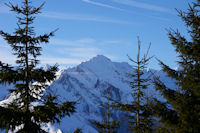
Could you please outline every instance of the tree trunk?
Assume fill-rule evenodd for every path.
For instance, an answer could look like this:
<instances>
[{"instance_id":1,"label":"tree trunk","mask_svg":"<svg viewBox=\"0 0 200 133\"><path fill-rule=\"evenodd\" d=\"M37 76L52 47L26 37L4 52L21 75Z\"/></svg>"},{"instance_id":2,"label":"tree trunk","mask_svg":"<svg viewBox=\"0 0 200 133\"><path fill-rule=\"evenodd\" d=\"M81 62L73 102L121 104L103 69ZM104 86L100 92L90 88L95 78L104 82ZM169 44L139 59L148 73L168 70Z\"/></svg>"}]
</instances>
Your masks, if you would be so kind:
<instances>
[{"instance_id":1,"label":"tree trunk","mask_svg":"<svg viewBox=\"0 0 200 133\"><path fill-rule=\"evenodd\" d=\"M138 38L138 48L137 63L138 66L137 71L137 86L138 84L137 93L137 114L136 127L137 125L136 132L139 133L140 133L140 117L139 113L140 109L139 107L140 103L140 42Z\"/></svg>"}]
</instances>

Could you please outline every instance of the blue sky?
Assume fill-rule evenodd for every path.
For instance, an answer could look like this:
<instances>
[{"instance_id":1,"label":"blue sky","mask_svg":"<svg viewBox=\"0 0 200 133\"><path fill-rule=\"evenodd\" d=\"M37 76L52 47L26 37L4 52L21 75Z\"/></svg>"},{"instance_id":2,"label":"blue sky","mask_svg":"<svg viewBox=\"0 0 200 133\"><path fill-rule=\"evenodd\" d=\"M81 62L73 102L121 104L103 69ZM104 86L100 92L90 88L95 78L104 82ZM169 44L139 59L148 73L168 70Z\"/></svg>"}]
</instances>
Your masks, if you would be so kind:
<instances>
[{"instance_id":1,"label":"blue sky","mask_svg":"<svg viewBox=\"0 0 200 133\"><path fill-rule=\"evenodd\" d=\"M49 44L44 44L41 58L41 63L46 64L53 64L57 63L63 66L74 66L83 61L86 61L99 54L105 55L114 61L124 62L128 62L127 54L135 59L137 52L137 36L139 36L142 43L142 53L144 53L151 42L150 56L154 56L173 68L174 68L178 65L174 62L177 60L175 51L168 38L166 29L172 28L173 29L179 29L183 35L187 36L184 24L177 15L175 8L186 11L188 7L188 4L195 0L47 0L42 12L37 18L34 24L36 32L39 34L48 32L58 28L60 29L56 32L56 36L51 39ZM3 4L8 0L0 0L0 29L9 32L13 32L16 27L16 15L8 11L10 10ZM11 50L4 40L0 36L0 60L6 62L14 64L15 58L10 54ZM149 68L160 69L158 62L153 58L149 64ZM38 0L33 2L34 5L38 5L44 1L42 0ZM23 0L9 0L13 3L19 3Z\"/></svg>"}]
</instances>

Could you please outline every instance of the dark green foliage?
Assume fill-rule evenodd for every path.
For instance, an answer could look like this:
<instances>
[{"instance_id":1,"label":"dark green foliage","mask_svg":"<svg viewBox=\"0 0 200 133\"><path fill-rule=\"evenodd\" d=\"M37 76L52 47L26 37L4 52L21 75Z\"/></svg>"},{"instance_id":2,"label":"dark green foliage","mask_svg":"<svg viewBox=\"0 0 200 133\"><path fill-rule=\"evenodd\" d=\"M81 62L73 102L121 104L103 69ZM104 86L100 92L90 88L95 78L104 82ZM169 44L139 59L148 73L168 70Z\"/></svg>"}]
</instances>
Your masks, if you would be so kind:
<instances>
[{"instance_id":1,"label":"dark green foliage","mask_svg":"<svg viewBox=\"0 0 200 133\"><path fill-rule=\"evenodd\" d=\"M111 120L112 114L112 110L113 112L114 107L111 102L110 93L110 88L108 88L107 91L107 97L106 95L107 102L103 104L100 105L104 108L102 109L105 109L104 116L103 120L99 122L100 121L91 121L92 125L93 125L97 128L99 133L117 133L117 129L119 128L120 124L120 122L116 120Z\"/></svg>"},{"instance_id":2,"label":"dark green foliage","mask_svg":"<svg viewBox=\"0 0 200 133\"><path fill-rule=\"evenodd\" d=\"M83 133L81 129L79 128L77 128L74 133Z\"/></svg>"},{"instance_id":3,"label":"dark green foliage","mask_svg":"<svg viewBox=\"0 0 200 133\"><path fill-rule=\"evenodd\" d=\"M169 37L173 46L174 46L179 58L178 62L180 69L175 71L161 61L159 61L162 67L163 71L167 73L169 77L176 80L176 88L169 88L159 80L158 76L154 82L157 90L159 90L163 96L167 101L162 103L159 101L157 101L156 109L156 113L160 118L160 120L163 124L162 128L171 132L186 133L193 132L191 133L196 133L200 131L200 2L199 0L196 2L191 4L186 12L181 11L177 10L180 16L185 24L187 28L188 34L190 38L185 38L187 37L182 36L178 30L177 31L169 30Z\"/></svg>"},{"instance_id":4,"label":"dark green foliage","mask_svg":"<svg viewBox=\"0 0 200 133\"><path fill-rule=\"evenodd\" d=\"M152 132L152 101L149 97L146 90L149 84L151 74L149 75L144 75L144 73L148 64L149 60L153 57L148 58L147 55L148 57L149 48L148 50L146 54L145 54L143 58L140 58L140 49L141 43L138 37L138 52L137 59L136 61L129 57L130 61L131 61L134 63L134 67L133 65L134 72L129 74L132 79L132 80L130 83L132 90L132 101L133 102L124 104L118 103L117 105L120 110L128 112L128 114L127 116L129 120L129 127L132 133L133 132L141 133L144 132Z\"/></svg>"},{"instance_id":5,"label":"dark green foliage","mask_svg":"<svg viewBox=\"0 0 200 133\"><path fill-rule=\"evenodd\" d=\"M117 129L118 129L120 123L114 120L112 122L108 121L107 122L105 121L101 122L97 122L97 121L92 122L93 126L94 124L97 129L98 129L99 133L117 133Z\"/></svg>"},{"instance_id":6,"label":"dark green foliage","mask_svg":"<svg viewBox=\"0 0 200 133\"><path fill-rule=\"evenodd\" d=\"M10 89L10 93L15 96L13 100L4 104L5 105L0 106L0 129L10 130L14 131L17 127L18 128L17 132L22 133L41 133L46 132L41 129L41 125L45 123L52 122L50 123L60 122L60 119L67 115L70 116L75 110L75 102L60 102L55 94L50 93L50 89L46 88L48 82L50 82L56 78L55 73L57 70L57 65L50 67L47 71L37 67L40 61L36 58L41 54L42 49L40 45L42 43L48 43L50 37L54 35L54 31L47 34L37 36L32 25L35 19L35 15L39 13L42 8L44 4L39 7L33 7L30 1L24 0L20 6L17 5L15 6L10 3L6 5L12 8L10 9L18 14L17 20L18 19L17 25L18 27L14 33L10 34L0 30L0 35L6 40L13 50L13 54L17 57L16 63L18 66L14 68L7 64L0 62L0 84L14 84L14 88Z\"/></svg>"}]
</instances>

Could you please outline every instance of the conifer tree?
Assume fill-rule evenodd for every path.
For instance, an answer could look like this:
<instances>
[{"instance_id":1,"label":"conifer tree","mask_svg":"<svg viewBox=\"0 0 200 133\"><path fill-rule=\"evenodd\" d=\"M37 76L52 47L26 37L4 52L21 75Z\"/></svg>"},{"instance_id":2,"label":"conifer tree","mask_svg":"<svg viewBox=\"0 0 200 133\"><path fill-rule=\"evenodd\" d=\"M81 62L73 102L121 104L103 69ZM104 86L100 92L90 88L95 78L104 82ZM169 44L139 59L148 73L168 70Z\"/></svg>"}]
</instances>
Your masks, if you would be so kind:
<instances>
[{"instance_id":1,"label":"conifer tree","mask_svg":"<svg viewBox=\"0 0 200 133\"><path fill-rule=\"evenodd\" d=\"M176 51L178 55L178 61L179 69L177 70L172 69L161 61L159 61L163 71L167 73L168 76L176 81L176 88L168 88L165 84L160 81L158 77L155 77L155 81L154 81L156 89L160 91L163 96L167 101L165 102L161 102L157 100L157 103L155 109L156 110L155 114L160 117L160 122L162 123L162 127L159 128L163 129L168 132L185 133L198 133L200 130L200 0L198 0L190 5L186 13L180 10L177 10L179 15L185 24L187 28L188 38L184 37L179 31L169 30L169 37L173 46L174 46Z\"/></svg>"},{"instance_id":2,"label":"conifer tree","mask_svg":"<svg viewBox=\"0 0 200 133\"><path fill-rule=\"evenodd\" d=\"M42 47L39 45L42 43L48 43L50 37L54 35L54 31L47 34L37 36L32 25L36 17L34 16L39 13L42 8L44 4L38 7L34 7L29 0L23 0L22 5L14 5L10 3L6 4L11 8L11 11L15 12L18 16L17 27L16 31L12 34L7 33L1 30L0 34L7 42L11 47L13 51L14 55L16 55L17 59L16 61L17 67L13 67L8 64L0 62L0 84L13 84L15 87L9 90L11 94L15 96L12 101L0 106L0 129L5 130L9 130L14 131L14 130L18 133L41 133L46 132L40 127L44 124L50 122L52 123L59 122L61 118L67 115L70 116L75 110L75 102L68 102L70 101L62 102L59 101L57 95L51 92L49 87L46 87L46 83L51 81L55 79L55 73L57 70L57 65L51 67L47 70L43 70L42 68L38 68L39 61L37 58L41 53Z\"/></svg>"},{"instance_id":3,"label":"conifer tree","mask_svg":"<svg viewBox=\"0 0 200 133\"><path fill-rule=\"evenodd\" d=\"M116 120L111 120L112 112L114 108L114 106L112 106L110 95L111 88L107 88L107 92L106 101L107 99L106 103L100 105L103 107L104 110L105 108L104 117L102 121L91 121L92 124L97 128L99 133L117 133L117 129L119 128L120 124L120 122Z\"/></svg>"},{"instance_id":4,"label":"conifer tree","mask_svg":"<svg viewBox=\"0 0 200 133\"><path fill-rule=\"evenodd\" d=\"M130 61L132 61L134 64L133 69L134 67L134 72L129 74L132 79L132 80L130 83L132 90L132 98L133 98L131 103L128 103L124 104L118 103L118 108L119 108L123 111L128 111L129 127L131 131L132 132L141 133L152 132L152 115L151 106L150 106L152 102L148 95L145 92L149 84L151 74L147 76L144 76L149 60L153 57L148 57L148 53L150 48L150 45L146 53L141 59L140 52L141 43L138 37L138 52L136 61L129 57Z\"/></svg>"}]
</instances>

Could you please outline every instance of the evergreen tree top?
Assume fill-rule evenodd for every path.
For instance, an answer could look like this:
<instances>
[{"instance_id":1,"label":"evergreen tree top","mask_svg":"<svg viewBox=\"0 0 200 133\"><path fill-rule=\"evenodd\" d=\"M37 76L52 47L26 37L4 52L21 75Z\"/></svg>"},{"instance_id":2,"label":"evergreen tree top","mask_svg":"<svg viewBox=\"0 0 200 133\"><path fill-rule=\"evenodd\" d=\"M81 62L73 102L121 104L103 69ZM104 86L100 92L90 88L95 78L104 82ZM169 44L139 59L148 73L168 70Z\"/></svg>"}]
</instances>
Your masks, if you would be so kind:
<instances>
[{"instance_id":1,"label":"evergreen tree top","mask_svg":"<svg viewBox=\"0 0 200 133\"><path fill-rule=\"evenodd\" d=\"M66 101L62 102L58 100L58 96L56 94L52 94L51 88L47 87L47 82L53 81L56 77L55 73L57 70L57 65L55 65L46 70L36 67L39 63L37 57L41 55L42 48L40 45L43 43L48 43L51 36L53 36L55 31L42 35L36 35L34 28L32 25L36 17L34 16L41 12L40 11L44 5L44 3L37 7L32 6L32 3L28 0L24 0L21 6L17 5L13 6L10 2L6 5L10 7L12 11L18 14L17 28L13 34L10 34L0 30L0 35L8 42L17 58L16 62L18 67L14 68L8 64L0 62L0 83L9 84L14 84L14 88L10 89L10 93L15 95L14 100L4 105L0 106L0 129L15 131L17 127L19 129L15 132L22 133L41 133L46 132L41 127L42 124L50 122L53 123L58 122L59 124L61 118L68 116L75 112L75 102L71 101ZM39 105L33 105L32 102L37 102Z\"/></svg>"},{"instance_id":2,"label":"evergreen tree top","mask_svg":"<svg viewBox=\"0 0 200 133\"><path fill-rule=\"evenodd\" d=\"M191 38L187 38L181 35L180 31L168 30L170 40L172 45L174 46L176 51L178 55L178 63L180 68L179 70L175 70L171 68L161 61L159 61L162 67L164 72L166 72L169 77L176 80L176 88L169 88L156 77L154 83L157 90L159 90L164 97L168 101L164 103L157 101L157 106L156 104L155 110L157 110L155 114L159 116L163 124L162 128L171 132L181 132L179 133L188 132L199 132L200 130L199 126L200 124L200 76L199 78L200 72L200 13L200 1L198 0L195 2L189 5L189 9L185 12L177 9L179 15L185 24L187 29L188 34Z\"/></svg>"}]
</instances>

